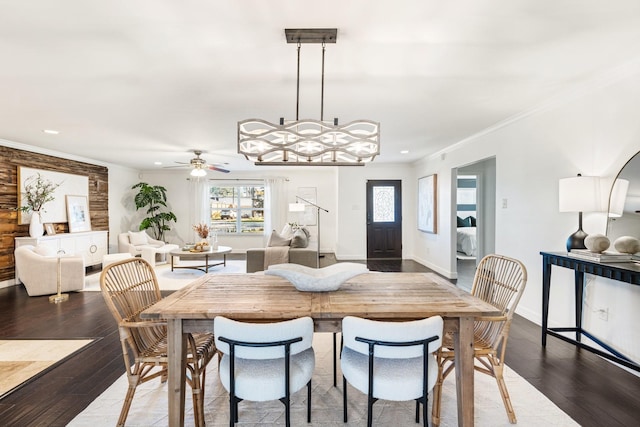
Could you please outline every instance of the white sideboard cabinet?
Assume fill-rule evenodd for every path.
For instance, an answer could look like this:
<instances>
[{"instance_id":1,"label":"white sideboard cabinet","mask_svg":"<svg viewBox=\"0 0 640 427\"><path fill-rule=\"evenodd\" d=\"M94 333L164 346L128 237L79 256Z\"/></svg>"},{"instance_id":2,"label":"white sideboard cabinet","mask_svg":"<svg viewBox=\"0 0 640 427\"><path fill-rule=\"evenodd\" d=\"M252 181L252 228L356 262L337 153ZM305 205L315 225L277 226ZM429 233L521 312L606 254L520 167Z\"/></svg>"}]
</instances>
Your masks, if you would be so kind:
<instances>
[{"instance_id":1,"label":"white sideboard cabinet","mask_svg":"<svg viewBox=\"0 0 640 427\"><path fill-rule=\"evenodd\" d=\"M86 266L92 266L102 263L103 256L108 253L108 231L91 231L88 232L64 233L39 237L19 237L15 238L15 247L27 245L44 245L48 246L56 253L82 255ZM18 283L18 272L16 267L15 276L16 283Z\"/></svg>"}]
</instances>

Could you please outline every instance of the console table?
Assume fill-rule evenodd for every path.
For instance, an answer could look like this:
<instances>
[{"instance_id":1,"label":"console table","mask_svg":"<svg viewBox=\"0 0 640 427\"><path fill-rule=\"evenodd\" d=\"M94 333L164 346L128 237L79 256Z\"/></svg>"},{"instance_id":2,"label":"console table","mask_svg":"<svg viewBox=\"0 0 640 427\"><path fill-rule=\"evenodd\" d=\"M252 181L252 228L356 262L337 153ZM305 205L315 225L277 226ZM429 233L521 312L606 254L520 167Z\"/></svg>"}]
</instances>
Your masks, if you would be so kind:
<instances>
[{"instance_id":1,"label":"console table","mask_svg":"<svg viewBox=\"0 0 640 427\"><path fill-rule=\"evenodd\" d=\"M573 258L564 253L540 252L543 258L542 315L542 346L545 347L547 335L553 336L591 352L599 355L636 371L640 371L640 364L633 361L612 347L591 334L582 327L582 317L585 274L590 274L635 285L640 285L640 264L634 262L614 263L604 263ZM575 327L548 327L549 300L551 284L551 273L553 265L574 270L575 308ZM606 350L606 352L581 341L583 335ZM562 335L561 332L575 332L575 339Z\"/></svg>"}]
</instances>

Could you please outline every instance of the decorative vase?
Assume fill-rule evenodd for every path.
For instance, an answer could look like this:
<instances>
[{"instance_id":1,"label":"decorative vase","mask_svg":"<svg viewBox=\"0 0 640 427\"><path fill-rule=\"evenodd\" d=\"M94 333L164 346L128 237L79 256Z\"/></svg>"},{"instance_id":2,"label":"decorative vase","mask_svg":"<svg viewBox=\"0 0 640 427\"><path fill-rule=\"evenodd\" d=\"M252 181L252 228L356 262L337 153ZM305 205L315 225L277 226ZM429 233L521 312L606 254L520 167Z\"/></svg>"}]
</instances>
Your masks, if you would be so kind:
<instances>
[{"instance_id":1,"label":"decorative vase","mask_svg":"<svg viewBox=\"0 0 640 427\"><path fill-rule=\"evenodd\" d=\"M631 236L622 236L616 239L614 243L614 247L618 252L623 253L634 254L640 252L640 240Z\"/></svg>"},{"instance_id":2,"label":"decorative vase","mask_svg":"<svg viewBox=\"0 0 640 427\"><path fill-rule=\"evenodd\" d=\"M33 211L32 214L29 227L29 235L34 238L43 236L44 230L41 220L40 213L39 211Z\"/></svg>"},{"instance_id":3,"label":"decorative vase","mask_svg":"<svg viewBox=\"0 0 640 427\"><path fill-rule=\"evenodd\" d=\"M584 243L586 247L590 252L599 253L604 251L609 248L610 244L610 240L604 235L600 234L590 234L585 238Z\"/></svg>"}]
</instances>

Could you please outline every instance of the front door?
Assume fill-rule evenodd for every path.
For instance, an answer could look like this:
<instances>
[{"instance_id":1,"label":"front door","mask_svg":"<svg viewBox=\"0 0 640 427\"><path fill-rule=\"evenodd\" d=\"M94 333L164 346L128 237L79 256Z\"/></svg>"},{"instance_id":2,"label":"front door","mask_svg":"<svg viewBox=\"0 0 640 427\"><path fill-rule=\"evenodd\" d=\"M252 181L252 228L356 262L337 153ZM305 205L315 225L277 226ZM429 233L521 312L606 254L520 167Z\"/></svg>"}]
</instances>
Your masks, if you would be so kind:
<instances>
[{"instance_id":1,"label":"front door","mask_svg":"<svg viewBox=\"0 0 640 427\"><path fill-rule=\"evenodd\" d=\"M401 195L401 180L368 180L367 185L367 259L402 259L402 228Z\"/></svg>"}]
</instances>

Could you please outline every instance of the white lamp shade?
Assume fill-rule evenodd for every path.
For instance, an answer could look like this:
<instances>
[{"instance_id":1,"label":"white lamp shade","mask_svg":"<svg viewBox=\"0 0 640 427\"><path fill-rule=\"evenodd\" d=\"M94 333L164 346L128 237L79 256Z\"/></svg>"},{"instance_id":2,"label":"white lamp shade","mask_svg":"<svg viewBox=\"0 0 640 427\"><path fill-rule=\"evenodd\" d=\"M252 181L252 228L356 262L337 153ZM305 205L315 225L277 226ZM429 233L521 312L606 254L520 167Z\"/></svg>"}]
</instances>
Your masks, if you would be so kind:
<instances>
[{"instance_id":1,"label":"white lamp shade","mask_svg":"<svg viewBox=\"0 0 640 427\"><path fill-rule=\"evenodd\" d=\"M292 212L304 212L305 210L305 204L301 203L290 203L289 206L289 211Z\"/></svg>"},{"instance_id":2,"label":"white lamp shade","mask_svg":"<svg viewBox=\"0 0 640 427\"><path fill-rule=\"evenodd\" d=\"M613 186L610 197L609 202L609 217L622 217L626 201L628 188L629 186L629 181L624 179L616 179Z\"/></svg>"},{"instance_id":3,"label":"white lamp shade","mask_svg":"<svg viewBox=\"0 0 640 427\"><path fill-rule=\"evenodd\" d=\"M604 210L601 204L600 185L600 178L591 176L579 176L575 177L560 179L559 184L559 212L596 212Z\"/></svg>"}]
</instances>

